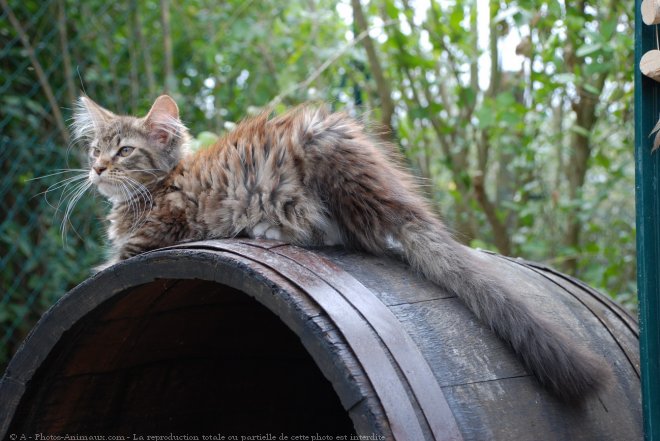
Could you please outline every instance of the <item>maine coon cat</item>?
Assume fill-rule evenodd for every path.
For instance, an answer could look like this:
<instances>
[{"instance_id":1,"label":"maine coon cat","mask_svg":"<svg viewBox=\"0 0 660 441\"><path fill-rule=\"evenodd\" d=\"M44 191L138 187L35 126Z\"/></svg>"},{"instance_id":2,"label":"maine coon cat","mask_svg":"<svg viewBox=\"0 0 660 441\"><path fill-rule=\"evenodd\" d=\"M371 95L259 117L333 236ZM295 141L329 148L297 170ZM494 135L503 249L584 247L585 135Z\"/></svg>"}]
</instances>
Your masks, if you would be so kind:
<instances>
[{"instance_id":1,"label":"maine coon cat","mask_svg":"<svg viewBox=\"0 0 660 441\"><path fill-rule=\"evenodd\" d=\"M425 277L459 297L476 316L508 344L541 384L565 401L578 401L601 386L611 372L599 358L570 340L562 331L539 315L519 297L508 292L475 251L456 242L417 191L413 178L389 159L358 122L341 113L329 113L321 107L303 106L271 119L266 113L244 121L210 148L187 154L188 132L180 120L176 103L169 96L160 96L145 117L118 116L85 97L80 98L73 122L74 135L86 143L89 150L89 182L113 203L108 219L108 235L112 246L107 266L145 251L187 241L240 236L275 239L302 246L339 244L379 255L396 253Z\"/></svg>"}]
</instances>

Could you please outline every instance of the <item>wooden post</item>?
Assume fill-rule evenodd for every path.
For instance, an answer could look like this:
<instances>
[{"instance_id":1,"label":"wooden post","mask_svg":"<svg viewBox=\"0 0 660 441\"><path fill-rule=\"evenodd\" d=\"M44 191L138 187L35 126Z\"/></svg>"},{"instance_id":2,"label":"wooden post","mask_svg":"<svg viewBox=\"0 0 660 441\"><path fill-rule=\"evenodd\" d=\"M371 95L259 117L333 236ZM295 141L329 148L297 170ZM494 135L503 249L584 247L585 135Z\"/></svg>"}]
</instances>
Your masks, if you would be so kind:
<instances>
[{"instance_id":1,"label":"wooden post","mask_svg":"<svg viewBox=\"0 0 660 441\"><path fill-rule=\"evenodd\" d=\"M649 135L660 115L660 84L645 76L636 67L635 72L635 143L636 181L638 281L641 363L645 440L650 441L660 441L660 435L660 347L660 270L660 194L658 190L660 171L660 156L657 152L651 153L652 141ZM648 26L642 23L642 0L636 0L635 53L637 67L645 53L656 48L656 26Z\"/></svg>"}]
</instances>

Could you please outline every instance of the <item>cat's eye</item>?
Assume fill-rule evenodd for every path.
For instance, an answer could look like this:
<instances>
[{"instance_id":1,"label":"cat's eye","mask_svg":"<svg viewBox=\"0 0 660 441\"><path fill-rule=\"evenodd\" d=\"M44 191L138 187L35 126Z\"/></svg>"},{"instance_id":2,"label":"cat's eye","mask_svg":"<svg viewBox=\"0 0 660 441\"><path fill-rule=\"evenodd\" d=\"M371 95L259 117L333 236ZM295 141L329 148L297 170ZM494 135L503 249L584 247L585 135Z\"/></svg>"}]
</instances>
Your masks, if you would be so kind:
<instances>
[{"instance_id":1,"label":"cat's eye","mask_svg":"<svg viewBox=\"0 0 660 441\"><path fill-rule=\"evenodd\" d=\"M100 154L100 149L96 148L92 149L91 153L93 157L98 157Z\"/></svg>"},{"instance_id":2,"label":"cat's eye","mask_svg":"<svg viewBox=\"0 0 660 441\"><path fill-rule=\"evenodd\" d=\"M126 157L130 155L134 150L134 147L130 146L124 146L118 151L117 155L122 157Z\"/></svg>"}]
</instances>

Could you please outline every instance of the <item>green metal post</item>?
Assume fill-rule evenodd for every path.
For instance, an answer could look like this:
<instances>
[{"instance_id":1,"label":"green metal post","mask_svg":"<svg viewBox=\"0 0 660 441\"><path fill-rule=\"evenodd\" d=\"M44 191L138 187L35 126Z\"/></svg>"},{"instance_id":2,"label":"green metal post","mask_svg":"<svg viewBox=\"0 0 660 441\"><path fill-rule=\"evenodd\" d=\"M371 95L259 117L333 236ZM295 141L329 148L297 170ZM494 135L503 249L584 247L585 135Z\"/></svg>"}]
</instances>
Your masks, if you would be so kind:
<instances>
[{"instance_id":1,"label":"green metal post","mask_svg":"<svg viewBox=\"0 0 660 441\"><path fill-rule=\"evenodd\" d=\"M645 441L660 441L660 188L660 150L651 153L652 139L648 136L660 116L660 84L642 75L639 69L639 61L644 53L652 49L658 49L656 37L657 27L645 25L641 18L641 0L636 0L635 45L635 141L636 185L638 282L641 362Z\"/></svg>"}]
</instances>

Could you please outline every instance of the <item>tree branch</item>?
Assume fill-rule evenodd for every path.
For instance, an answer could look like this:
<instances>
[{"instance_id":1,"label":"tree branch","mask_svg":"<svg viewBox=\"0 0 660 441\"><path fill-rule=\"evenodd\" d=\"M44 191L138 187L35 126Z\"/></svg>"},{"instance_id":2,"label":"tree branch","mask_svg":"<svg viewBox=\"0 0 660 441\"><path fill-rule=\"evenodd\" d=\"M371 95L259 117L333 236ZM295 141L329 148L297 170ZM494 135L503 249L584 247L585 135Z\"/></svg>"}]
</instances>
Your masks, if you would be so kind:
<instances>
[{"instance_id":1,"label":"tree branch","mask_svg":"<svg viewBox=\"0 0 660 441\"><path fill-rule=\"evenodd\" d=\"M67 30L67 23L65 9L65 4L64 0L58 0L57 4L58 12L58 29L63 59L63 64L65 80L67 91L67 96L69 100L69 104L73 104L76 100L77 92L73 80L73 72L70 53L69 50Z\"/></svg>"},{"instance_id":2,"label":"tree branch","mask_svg":"<svg viewBox=\"0 0 660 441\"><path fill-rule=\"evenodd\" d=\"M309 87L318 77L351 48L368 36L370 29L369 29L362 32L351 41L349 42L335 54L323 63L307 78L303 81L294 85L284 92L276 96L268 103L267 107L273 107L282 102L284 98L292 94L298 90ZM386 27L398 22L393 20L385 23L381 26Z\"/></svg>"},{"instance_id":3,"label":"tree branch","mask_svg":"<svg viewBox=\"0 0 660 441\"><path fill-rule=\"evenodd\" d=\"M384 75L382 65L375 49L373 41L367 32L362 41L362 45L364 46L372 73L373 73L381 105L382 114L381 119L382 124L388 128L391 134L393 133L392 126L392 119L394 111L394 104L391 97L391 87ZM362 33L368 30L368 25L359 0L351 0L353 11L354 22L357 29Z\"/></svg>"}]
</instances>

